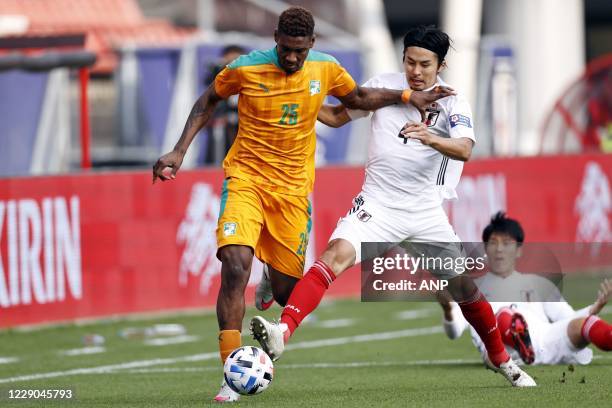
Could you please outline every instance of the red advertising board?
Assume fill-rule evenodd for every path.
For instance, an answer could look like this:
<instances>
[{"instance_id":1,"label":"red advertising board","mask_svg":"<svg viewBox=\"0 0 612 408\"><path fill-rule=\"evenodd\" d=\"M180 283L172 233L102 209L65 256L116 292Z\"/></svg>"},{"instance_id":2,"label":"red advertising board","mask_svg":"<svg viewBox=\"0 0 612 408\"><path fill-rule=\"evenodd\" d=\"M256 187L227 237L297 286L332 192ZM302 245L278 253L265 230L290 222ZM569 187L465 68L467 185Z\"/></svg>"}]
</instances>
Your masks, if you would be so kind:
<instances>
[{"instance_id":1,"label":"red advertising board","mask_svg":"<svg viewBox=\"0 0 612 408\"><path fill-rule=\"evenodd\" d=\"M0 179L0 327L141 312L206 307L214 305L219 285L220 264L216 259L215 231L223 176L220 170L182 171L175 181L152 185L149 172L105 173L71 176ZM529 242L611 242L612 236L610 227L612 162L611 155L594 155L474 161L467 164L458 190L459 200L448 204L447 210L459 236L465 241L478 241L483 227L494 212L504 210L523 222ZM363 167L319 169L313 195L314 227L308 256L311 261L324 247L339 218L350 208L352 198L359 192L363 178ZM354 270L342 276L330 289L330 295L357 295L360 289L359 274ZM253 285L249 287L247 302L252 302Z\"/></svg>"}]
</instances>

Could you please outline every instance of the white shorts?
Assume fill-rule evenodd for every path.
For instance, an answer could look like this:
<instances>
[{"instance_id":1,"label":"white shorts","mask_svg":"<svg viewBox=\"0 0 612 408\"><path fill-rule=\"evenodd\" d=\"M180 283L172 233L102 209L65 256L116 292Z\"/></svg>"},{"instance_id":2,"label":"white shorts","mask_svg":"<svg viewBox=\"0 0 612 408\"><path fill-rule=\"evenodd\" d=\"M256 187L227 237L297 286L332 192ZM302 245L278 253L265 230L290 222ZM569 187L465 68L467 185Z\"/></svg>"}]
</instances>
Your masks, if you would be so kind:
<instances>
[{"instance_id":1,"label":"white shorts","mask_svg":"<svg viewBox=\"0 0 612 408\"><path fill-rule=\"evenodd\" d=\"M459 243L460 239L455 233L442 206L425 209L400 209L387 207L360 194L353 201L353 206L349 211L346 216L340 219L329 240L343 239L351 243L356 253L356 263L362 262L362 242L398 243L407 240L412 243L416 242L429 243Z\"/></svg>"},{"instance_id":2,"label":"white shorts","mask_svg":"<svg viewBox=\"0 0 612 408\"><path fill-rule=\"evenodd\" d=\"M567 334L568 323L576 317L571 317L552 323L540 323L532 325L528 321L530 334L535 353L535 359L534 364L579 364L583 365L588 364L593 360L593 351L589 348L578 349L571 343Z\"/></svg>"}]
</instances>

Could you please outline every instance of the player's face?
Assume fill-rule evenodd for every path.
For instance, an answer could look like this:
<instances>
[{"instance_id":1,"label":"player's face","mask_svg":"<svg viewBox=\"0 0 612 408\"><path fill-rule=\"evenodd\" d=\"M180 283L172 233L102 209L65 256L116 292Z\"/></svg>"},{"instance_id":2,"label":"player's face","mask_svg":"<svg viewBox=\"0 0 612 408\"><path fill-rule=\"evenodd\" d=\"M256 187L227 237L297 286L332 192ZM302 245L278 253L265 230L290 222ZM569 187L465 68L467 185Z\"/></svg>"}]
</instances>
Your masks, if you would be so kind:
<instances>
[{"instance_id":1,"label":"player's face","mask_svg":"<svg viewBox=\"0 0 612 408\"><path fill-rule=\"evenodd\" d=\"M404 67L409 85L412 90L423 90L431 87L436 83L437 75L442 67L438 60L437 54L427 49L413 46L414 47L407 47L404 56Z\"/></svg>"},{"instance_id":2,"label":"player's face","mask_svg":"<svg viewBox=\"0 0 612 408\"><path fill-rule=\"evenodd\" d=\"M280 67L288 74L292 74L301 69L308 55L308 53L314 44L314 36L300 37L294 37L279 33L275 30L275 39L277 46L276 46Z\"/></svg>"},{"instance_id":3,"label":"player's face","mask_svg":"<svg viewBox=\"0 0 612 408\"><path fill-rule=\"evenodd\" d=\"M514 271L517 258L521 255L521 249L516 240L507 234L493 233L485 245L485 249L487 256L487 261L492 273L499 275L506 276Z\"/></svg>"}]
</instances>

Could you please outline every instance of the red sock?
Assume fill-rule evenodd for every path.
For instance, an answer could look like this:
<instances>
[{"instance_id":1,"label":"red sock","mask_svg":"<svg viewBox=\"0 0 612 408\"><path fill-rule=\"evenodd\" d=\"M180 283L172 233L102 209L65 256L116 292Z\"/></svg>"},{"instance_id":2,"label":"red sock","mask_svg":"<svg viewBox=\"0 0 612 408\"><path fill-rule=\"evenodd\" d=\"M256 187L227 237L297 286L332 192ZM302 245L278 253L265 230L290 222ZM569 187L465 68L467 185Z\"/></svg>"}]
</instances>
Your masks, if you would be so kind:
<instances>
[{"instance_id":1,"label":"red sock","mask_svg":"<svg viewBox=\"0 0 612 408\"><path fill-rule=\"evenodd\" d=\"M510 331L511 327L512 319L513 312L508 308L504 307L505 308L500 309L496 315L497 324L502 338L503 343L509 346L513 347L514 345L513 339Z\"/></svg>"},{"instance_id":2,"label":"red sock","mask_svg":"<svg viewBox=\"0 0 612 408\"><path fill-rule=\"evenodd\" d=\"M583 338L593 344L598 348L604 351L612 351L612 326L595 315L591 315L584 322L581 330Z\"/></svg>"},{"instance_id":3,"label":"red sock","mask_svg":"<svg viewBox=\"0 0 612 408\"><path fill-rule=\"evenodd\" d=\"M472 325L479 335L486 348L489 359L494 366L499 367L501 363L508 361L510 357L505 348L500 331L497 326L497 321L490 305L481 293L477 291L471 300L459 303L459 305L466 320Z\"/></svg>"},{"instance_id":4,"label":"red sock","mask_svg":"<svg viewBox=\"0 0 612 408\"><path fill-rule=\"evenodd\" d=\"M288 327L288 333L285 339L285 342L301 323L303 319L317 307L329 286L336 278L335 274L326 264L319 260L313 264L304 276L295 286L281 315L280 323L285 323Z\"/></svg>"}]
</instances>

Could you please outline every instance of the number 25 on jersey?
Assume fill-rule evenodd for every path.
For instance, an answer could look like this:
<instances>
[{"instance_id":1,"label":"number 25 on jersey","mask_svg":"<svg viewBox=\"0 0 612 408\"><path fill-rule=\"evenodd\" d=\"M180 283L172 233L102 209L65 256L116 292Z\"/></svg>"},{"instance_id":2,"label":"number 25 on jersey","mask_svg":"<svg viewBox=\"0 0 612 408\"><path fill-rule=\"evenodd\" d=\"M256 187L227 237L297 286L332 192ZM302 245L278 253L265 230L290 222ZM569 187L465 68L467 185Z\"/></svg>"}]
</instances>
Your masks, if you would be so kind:
<instances>
[{"instance_id":1,"label":"number 25 on jersey","mask_svg":"<svg viewBox=\"0 0 612 408\"><path fill-rule=\"evenodd\" d=\"M284 104L281 106L282 110L282 115L279 123L285 125L293 125L297 124L298 118L298 114L297 110L299 106L298 104Z\"/></svg>"}]
</instances>

